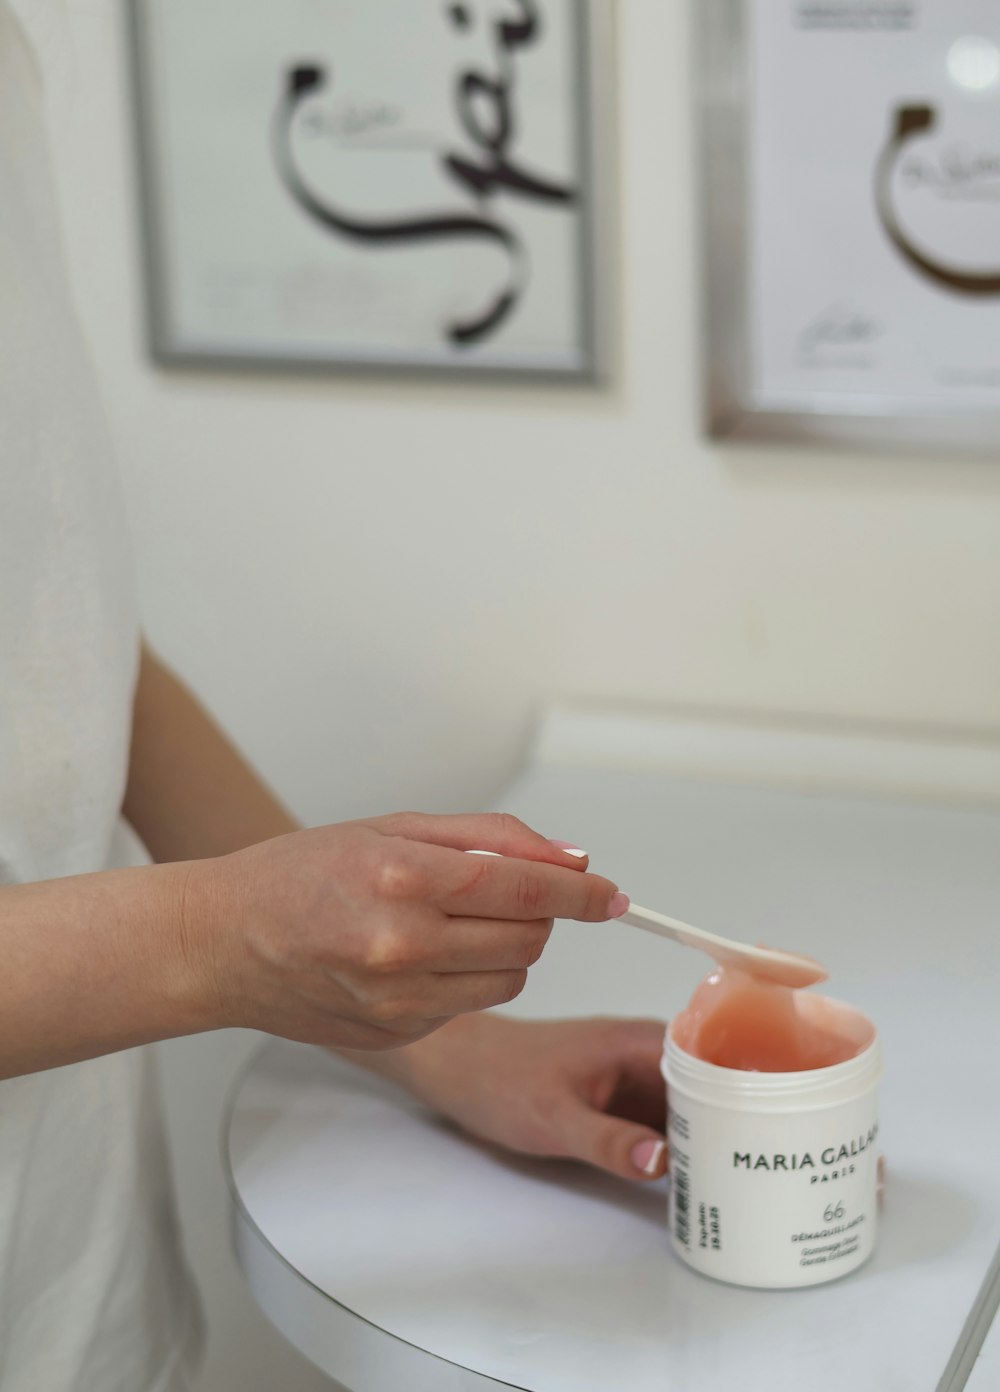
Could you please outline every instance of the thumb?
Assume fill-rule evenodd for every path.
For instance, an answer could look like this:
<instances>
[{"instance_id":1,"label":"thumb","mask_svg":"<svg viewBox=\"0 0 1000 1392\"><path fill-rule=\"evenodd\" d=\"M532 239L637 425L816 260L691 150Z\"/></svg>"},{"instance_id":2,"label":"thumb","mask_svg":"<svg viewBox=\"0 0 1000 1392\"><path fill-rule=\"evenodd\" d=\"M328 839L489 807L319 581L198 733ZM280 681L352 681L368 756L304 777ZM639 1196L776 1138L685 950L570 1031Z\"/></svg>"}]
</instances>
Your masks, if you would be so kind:
<instances>
[{"instance_id":1,"label":"thumb","mask_svg":"<svg viewBox=\"0 0 1000 1392\"><path fill-rule=\"evenodd\" d=\"M663 1135L648 1127L595 1110L581 1101L561 1115L557 1123L560 1142L566 1155L626 1179L647 1181L661 1177L666 1169L667 1144Z\"/></svg>"}]
</instances>

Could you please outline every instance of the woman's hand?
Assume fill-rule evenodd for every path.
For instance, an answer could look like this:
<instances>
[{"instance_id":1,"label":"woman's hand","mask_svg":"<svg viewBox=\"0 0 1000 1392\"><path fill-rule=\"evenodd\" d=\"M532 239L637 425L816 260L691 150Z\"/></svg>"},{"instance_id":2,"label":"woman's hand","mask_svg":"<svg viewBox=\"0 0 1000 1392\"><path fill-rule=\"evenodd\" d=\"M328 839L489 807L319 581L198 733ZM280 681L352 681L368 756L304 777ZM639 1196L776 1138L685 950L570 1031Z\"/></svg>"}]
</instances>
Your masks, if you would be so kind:
<instances>
[{"instance_id":1,"label":"woman's hand","mask_svg":"<svg viewBox=\"0 0 1000 1392\"><path fill-rule=\"evenodd\" d=\"M454 1016L511 1001L524 988L528 968L540 957L556 917L600 922L624 912L628 902L610 881L586 872L586 860L506 815L443 817L401 814L289 834L225 856L186 865L185 936L191 959L209 986L211 1025L233 1024L333 1047L387 1049L422 1038ZM462 854L475 849L495 852L489 857Z\"/></svg>"},{"instance_id":2,"label":"woman's hand","mask_svg":"<svg viewBox=\"0 0 1000 1392\"><path fill-rule=\"evenodd\" d=\"M648 1180L660 1177L666 1169L666 1088L660 1070L665 1024L651 1020L597 1019L544 1022L519 1021L495 1015L478 1015L456 1020L429 1038L393 1054L348 1056L368 1068L401 1081L413 1094L475 1136L530 1155L578 1159L626 1179Z\"/></svg>"}]
</instances>

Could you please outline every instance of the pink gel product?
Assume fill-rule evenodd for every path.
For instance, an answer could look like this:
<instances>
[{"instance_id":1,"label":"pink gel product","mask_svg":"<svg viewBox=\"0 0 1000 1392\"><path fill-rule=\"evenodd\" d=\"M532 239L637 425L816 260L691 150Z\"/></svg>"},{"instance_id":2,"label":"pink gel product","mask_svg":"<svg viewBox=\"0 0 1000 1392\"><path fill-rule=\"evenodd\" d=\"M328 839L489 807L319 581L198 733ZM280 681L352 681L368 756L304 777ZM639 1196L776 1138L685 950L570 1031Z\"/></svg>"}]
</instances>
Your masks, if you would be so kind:
<instances>
[{"instance_id":1,"label":"pink gel product","mask_svg":"<svg viewBox=\"0 0 1000 1392\"><path fill-rule=\"evenodd\" d=\"M777 985L732 968L718 968L701 985L668 1030L663 1067L670 1105L670 1228L675 1251L685 1263L704 1274L732 1283L760 1287L795 1287L831 1281L859 1267L874 1250L877 1209L876 1089L883 1069L875 1025L853 1007L826 997Z\"/></svg>"},{"instance_id":2,"label":"pink gel product","mask_svg":"<svg viewBox=\"0 0 1000 1392\"><path fill-rule=\"evenodd\" d=\"M782 986L731 967L720 967L699 985L688 1006L674 1021L676 1040L689 1054L720 1067L749 1071L791 1072L828 1067L852 1059L871 1043L874 1027L859 1013L829 998Z\"/></svg>"}]
</instances>

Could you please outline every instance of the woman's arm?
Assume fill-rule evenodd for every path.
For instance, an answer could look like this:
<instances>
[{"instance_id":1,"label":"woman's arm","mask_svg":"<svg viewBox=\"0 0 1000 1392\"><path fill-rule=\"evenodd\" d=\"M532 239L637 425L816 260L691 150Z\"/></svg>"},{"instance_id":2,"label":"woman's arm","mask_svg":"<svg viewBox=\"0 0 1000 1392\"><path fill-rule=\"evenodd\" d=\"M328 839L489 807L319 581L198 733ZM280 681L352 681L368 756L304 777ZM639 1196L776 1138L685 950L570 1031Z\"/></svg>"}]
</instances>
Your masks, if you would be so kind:
<instances>
[{"instance_id":1,"label":"woman's arm","mask_svg":"<svg viewBox=\"0 0 1000 1392\"><path fill-rule=\"evenodd\" d=\"M581 862L513 818L484 816L438 818L407 814L291 833L292 820L184 688L147 654L140 677L126 810L155 857L169 864L0 888L0 1077L35 1071L178 1034L239 1025L330 1046L386 1050L425 1036L456 1014L510 1001L524 986L527 968L540 956L555 916L600 921L623 911L628 903L607 880L585 873ZM475 848L495 850L499 858L470 858L461 852Z\"/></svg>"},{"instance_id":2,"label":"woman's arm","mask_svg":"<svg viewBox=\"0 0 1000 1392\"><path fill-rule=\"evenodd\" d=\"M295 822L183 686L144 646L135 698L132 745L124 812L157 862L173 862L148 868L92 874L0 889L3 970L0 974L0 1077L30 1072L161 1039L218 1027L224 1020L205 973L198 946L199 924L185 924L184 899L187 865L175 863L222 855L294 830Z\"/></svg>"},{"instance_id":3,"label":"woman's arm","mask_svg":"<svg viewBox=\"0 0 1000 1392\"><path fill-rule=\"evenodd\" d=\"M144 644L134 704L130 766L123 811L156 862L191 860L223 855L298 829L298 823L241 755L215 721L171 671Z\"/></svg>"},{"instance_id":4,"label":"woman's arm","mask_svg":"<svg viewBox=\"0 0 1000 1392\"><path fill-rule=\"evenodd\" d=\"M213 1028L220 1022L207 973L184 933L185 865L171 865L69 877L0 889L0 940L3 949L0 976L0 1078L33 1072L173 1036Z\"/></svg>"},{"instance_id":5,"label":"woman's arm","mask_svg":"<svg viewBox=\"0 0 1000 1392\"><path fill-rule=\"evenodd\" d=\"M345 1057L393 1078L473 1134L523 1152L579 1159L626 1178L657 1179L665 1170L665 1095L660 1069L664 1026L650 1021L606 1020L522 1022L491 1014L462 1015L418 1043L389 1051L340 1051ZM296 823L187 690L148 650L144 650L137 696L126 813L157 859L217 855L294 829Z\"/></svg>"}]
</instances>

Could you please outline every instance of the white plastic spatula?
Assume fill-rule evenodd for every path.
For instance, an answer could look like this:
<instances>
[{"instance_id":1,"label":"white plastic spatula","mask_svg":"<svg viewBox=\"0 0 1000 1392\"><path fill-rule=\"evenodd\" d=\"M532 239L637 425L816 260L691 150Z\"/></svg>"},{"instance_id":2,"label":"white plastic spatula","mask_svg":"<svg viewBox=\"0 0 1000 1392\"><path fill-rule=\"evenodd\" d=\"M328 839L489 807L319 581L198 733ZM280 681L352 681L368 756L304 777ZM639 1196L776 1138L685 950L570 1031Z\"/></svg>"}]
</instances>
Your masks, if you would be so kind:
<instances>
[{"instance_id":1,"label":"white plastic spatula","mask_svg":"<svg viewBox=\"0 0 1000 1392\"><path fill-rule=\"evenodd\" d=\"M814 959L774 949L751 945L726 938L632 903L629 909L614 922L626 923L683 945L703 951L719 964L740 968L758 977L792 988L802 988L825 980L828 974L824 967ZM469 850L467 854L498 857L499 853L485 850Z\"/></svg>"},{"instance_id":2,"label":"white plastic spatula","mask_svg":"<svg viewBox=\"0 0 1000 1392\"><path fill-rule=\"evenodd\" d=\"M692 926L654 911L633 904L617 922L626 923L707 953L720 965L737 967L785 986L799 988L814 984L825 979L827 974L824 968L813 959L778 950L741 943Z\"/></svg>"}]
</instances>

